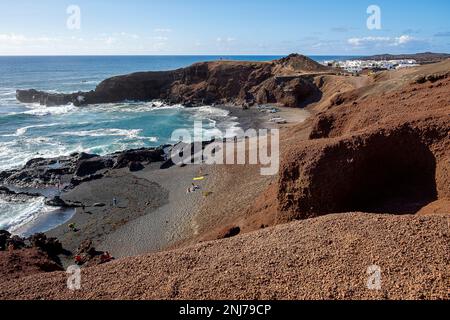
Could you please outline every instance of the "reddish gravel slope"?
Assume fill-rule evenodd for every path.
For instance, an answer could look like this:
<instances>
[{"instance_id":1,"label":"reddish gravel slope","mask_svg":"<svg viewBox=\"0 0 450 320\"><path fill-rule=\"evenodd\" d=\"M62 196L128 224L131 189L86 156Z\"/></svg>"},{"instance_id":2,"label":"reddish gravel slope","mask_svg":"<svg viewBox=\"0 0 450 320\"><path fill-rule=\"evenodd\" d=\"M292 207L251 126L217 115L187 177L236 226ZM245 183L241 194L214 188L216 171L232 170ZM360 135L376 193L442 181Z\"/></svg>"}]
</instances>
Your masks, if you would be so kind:
<instances>
[{"instance_id":1,"label":"reddish gravel slope","mask_svg":"<svg viewBox=\"0 0 450 320\"><path fill-rule=\"evenodd\" d=\"M444 299L449 298L450 230L448 216L395 216L359 214L331 215L315 219L292 223L230 239L206 243L179 250L134 258L84 270L82 276L82 290L75 292L66 289L66 273L42 274L0 284L0 298L5 299ZM382 291L371 291L366 288L368 267L375 264L382 269Z\"/></svg>"}]
</instances>

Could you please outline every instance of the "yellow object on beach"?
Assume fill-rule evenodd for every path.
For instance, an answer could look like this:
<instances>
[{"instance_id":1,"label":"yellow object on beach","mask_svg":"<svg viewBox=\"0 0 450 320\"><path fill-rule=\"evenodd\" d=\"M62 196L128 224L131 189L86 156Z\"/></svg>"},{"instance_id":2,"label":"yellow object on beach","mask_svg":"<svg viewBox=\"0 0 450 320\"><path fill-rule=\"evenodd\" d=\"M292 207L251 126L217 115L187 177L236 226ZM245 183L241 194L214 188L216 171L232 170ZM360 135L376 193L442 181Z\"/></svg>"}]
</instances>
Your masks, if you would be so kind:
<instances>
[{"instance_id":1,"label":"yellow object on beach","mask_svg":"<svg viewBox=\"0 0 450 320\"><path fill-rule=\"evenodd\" d=\"M194 181L200 181L205 179L205 177L197 177L192 180Z\"/></svg>"}]
</instances>

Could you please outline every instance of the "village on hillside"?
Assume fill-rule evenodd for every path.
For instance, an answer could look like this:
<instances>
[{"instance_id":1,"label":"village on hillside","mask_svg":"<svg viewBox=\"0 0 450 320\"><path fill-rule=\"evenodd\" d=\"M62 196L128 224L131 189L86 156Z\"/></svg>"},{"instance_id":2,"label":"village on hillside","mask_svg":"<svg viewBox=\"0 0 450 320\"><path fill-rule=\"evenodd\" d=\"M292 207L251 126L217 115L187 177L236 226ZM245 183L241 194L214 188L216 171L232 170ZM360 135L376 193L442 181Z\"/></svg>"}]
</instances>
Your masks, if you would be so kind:
<instances>
[{"instance_id":1,"label":"village on hillside","mask_svg":"<svg viewBox=\"0 0 450 320\"><path fill-rule=\"evenodd\" d=\"M403 59L401 60L351 60L339 61L333 60L329 61L325 61L322 63L326 66L338 68L354 74L358 74L366 70L374 72L378 71L387 70L395 70L414 67L421 66L416 60L412 59Z\"/></svg>"}]
</instances>

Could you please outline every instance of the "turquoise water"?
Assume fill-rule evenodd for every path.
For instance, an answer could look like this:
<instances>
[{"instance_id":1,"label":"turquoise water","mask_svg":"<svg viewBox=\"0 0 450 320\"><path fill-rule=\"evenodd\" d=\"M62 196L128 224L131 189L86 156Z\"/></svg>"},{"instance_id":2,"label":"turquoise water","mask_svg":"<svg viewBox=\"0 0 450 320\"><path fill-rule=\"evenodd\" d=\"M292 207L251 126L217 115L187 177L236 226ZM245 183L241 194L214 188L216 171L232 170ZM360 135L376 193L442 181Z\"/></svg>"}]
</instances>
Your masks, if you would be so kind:
<instances>
[{"instance_id":1,"label":"turquoise water","mask_svg":"<svg viewBox=\"0 0 450 320\"><path fill-rule=\"evenodd\" d=\"M169 140L173 131L180 128L192 129L194 121L202 121L207 129L217 127L221 129L234 128L238 125L235 119L229 117L226 111L206 106L198 108L187 109L180 105L168 106L161 103L126 102L122 103L96 105L80 108L70 105L54 107L18 103L15 98L15 90L32 88L53 92L68 92L93 90L104 78L139 71L154 71L169 70L184 67L196 62L218 60L224 57L212 56L131 56L109 57L0 57L0 171L22 166L30 159L38 157L54 157L83 151L102 155L133 148L149 147L176 142ZM0 200L0 229L16 230L43 214L55 214L52 210L45 206L42 199L27 203L11 204ZM240 60L265 61L281 58L276 56L229 56L225 59ZM334 59L343 59L343 57L311 57L319 61Z\"/></svg>"},{"instance_id":2,"label":"turquoise water","mask_svg":"<svg viewBox=\"0 0 450 320\"><path fill-rule=\"evenodd\" d=\"M222 111L212 108L185 109L180 106L156 106L151 103L127 103L91 106L82 108L77 108L71 105L48 108L44 106L20 104L15 99L15 90L32 88L54 92L63 92L86 91L94 89L99 82L111 76L146 70L169 70L184 67L196 62L222 59L217 56L142 56L128 57L0 57L0 170L21 166L33 157L52 157L82 151L102 154L133 148L156 146L170 142L171 133L178 128L192 128L193 121L202 119L206 126L233 127L236 123ZM226 59L263 61L281 58L276 56L233 56ZM319 61L332 59L337 57L312 57Z\"/></svg>"}]
</instances>

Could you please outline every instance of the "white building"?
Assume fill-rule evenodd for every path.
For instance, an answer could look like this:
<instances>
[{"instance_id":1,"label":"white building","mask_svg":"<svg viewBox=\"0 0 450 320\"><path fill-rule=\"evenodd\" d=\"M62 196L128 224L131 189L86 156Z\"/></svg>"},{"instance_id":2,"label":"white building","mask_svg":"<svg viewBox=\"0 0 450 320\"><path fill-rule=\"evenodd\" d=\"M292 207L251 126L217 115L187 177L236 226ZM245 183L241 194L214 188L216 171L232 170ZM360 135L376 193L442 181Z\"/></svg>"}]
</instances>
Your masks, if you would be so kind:
<instances>
[{"instance_id":1,"label":"white building","mask_svg":"<svg viewBox=\"0 0 450 320\"><path fill-rule=\"evenodd\" d=\"M416 61L411 59L412 60L380 60L382 61L374 60L358 60L336 61L324 61L324 65L340 68L348 72L353 73L359 73L364 70L390 70L407 68L419 66Z\"/></svg>"}]
</instances>

